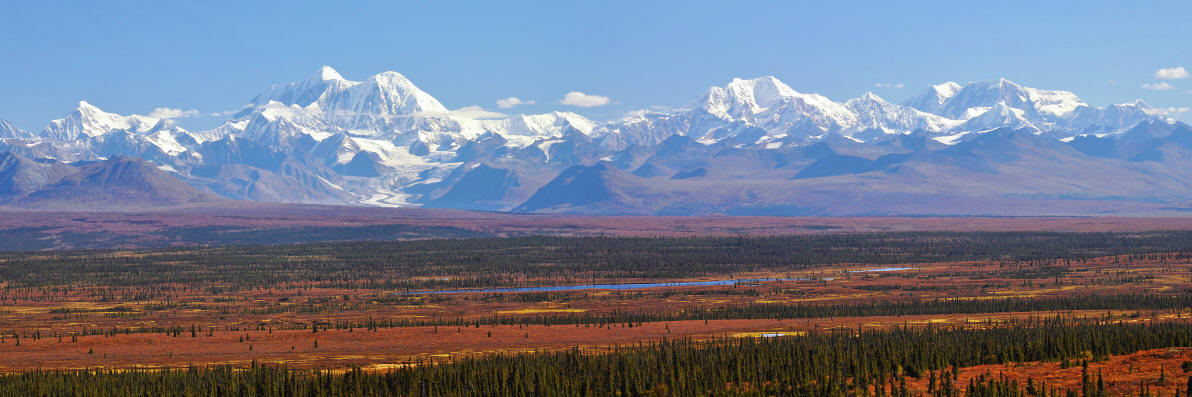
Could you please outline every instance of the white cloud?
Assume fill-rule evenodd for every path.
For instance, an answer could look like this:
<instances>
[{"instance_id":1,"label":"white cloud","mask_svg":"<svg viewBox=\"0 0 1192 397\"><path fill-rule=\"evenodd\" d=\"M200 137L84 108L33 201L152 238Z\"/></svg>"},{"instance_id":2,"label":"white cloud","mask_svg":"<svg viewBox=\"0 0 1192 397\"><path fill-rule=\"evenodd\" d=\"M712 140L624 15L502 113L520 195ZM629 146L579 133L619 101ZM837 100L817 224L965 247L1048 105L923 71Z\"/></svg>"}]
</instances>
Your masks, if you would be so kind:
<instances>
[{"instance_id":1,"label":"white cloud","mask_svg":"<svg viewBox=\"0 0 1192 397\"><path fill-rule=\"evenodd\" d=\"M1154 78L1164 80L1181 79L1189 77L1189 73L1187 71L1184 67L1180 66L1180 67L1165 68L1157 70L1154 74Z\"/></svg>"},{"instance_id":2,"label":"white cloud","mask_svg":"<svg viewBox=\"0 0 1192 397\"><path fill-rule=\"evenodd\" d=\"M903 88L905 84L901 83L876 83L875 86L881 88Z\"/></svg>"},{"instance_id":3,"label":"white cloud","mask_svg":"<svg viewBox=\"0 0 1192 397\"><path fill-rule=\"evenodd\" d=\"M607 96L591 95L576 91L568 92L559 103L566 105L584 107L593 107L606 105L611 102Z\"/></svg>"},{"instance_id":4,"label":"white cloud","mask_svg":"<svg viewBox=\"0 0 1192 397\"><path fill-rule=\"evenodd\" d=\"M448 115L458 116L475 119L500 119L508 116L504 114L483 109L481 106L466 106L458 109L447 111Z\"/></svg>"},{"instance_id":5,"label":"white cloud","mask_svg":"<svg viewBox=\"0 0 1192 397\"><path fill-rule=\"evenodd\" d=\"M531 105L536 102L532 100L523 100L519 98L515 97L509 97L507 98L499 99L496 101L498 108L505 109L511 108L520 105Z\"/></svg>"},{"instance_id":6,"label":"white cloud","mask_svg":"<svg viewBox=\"0 0 1192 397\"><path fill-rule=\"evenodd\" d=\"M1192 108L1186 107L1170 107L1165 109L1161 109L1165 114L1173 116L1192 111Z\"/></svg>"},{"instance_id":7,"label":"white cloud","mask_svg":"<svg viewBox=\"0 0 1192 397\"><path fill-rule=\"evenodd\" d=\"M1148 84L1142 84L1141 87L1146 89L1153 90L1170 90L1175 87L1166 82L1158 82L1160 83Z\"/></svg>"},{"instance_id":8,"label":"white cloud","mask_svg":"<svg viewBox=\"0 0 1192 397\"><path fill-rule=\"evenodd\" d=\"M147 116L149 117L163 119L170 119L192 117L198 116L201 113L195 109L186 110L161 107L157 107Z\"/></svg>"}]
</instances>

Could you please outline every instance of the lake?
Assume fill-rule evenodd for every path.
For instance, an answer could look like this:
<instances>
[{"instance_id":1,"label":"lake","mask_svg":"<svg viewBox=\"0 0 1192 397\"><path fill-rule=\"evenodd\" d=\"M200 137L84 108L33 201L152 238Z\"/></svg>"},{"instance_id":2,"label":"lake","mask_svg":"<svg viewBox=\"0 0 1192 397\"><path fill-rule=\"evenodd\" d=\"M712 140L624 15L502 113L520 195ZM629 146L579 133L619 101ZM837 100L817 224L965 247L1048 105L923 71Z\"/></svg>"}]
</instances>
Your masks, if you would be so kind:
<instances>
[{"instance_id":1,"label":"lake","mask_svg":"<svg viewBox=\"0 0 1192 397\"><path fill-rule=\"evenodd\" d=\"M405 295L445 294L460 293L491 292L549 292L600 289L615 290L627 290L668 287L707 286L733 285L745 283L752 283L786 281L806 281L806 279L778 278L755 278L753 279L739 279L704 281L682 282L638 283L604 284L594 284L559 286L524 287L508 288L464 289L439 290L409 292L396 294Z\"/></svg>"}]
</instances>

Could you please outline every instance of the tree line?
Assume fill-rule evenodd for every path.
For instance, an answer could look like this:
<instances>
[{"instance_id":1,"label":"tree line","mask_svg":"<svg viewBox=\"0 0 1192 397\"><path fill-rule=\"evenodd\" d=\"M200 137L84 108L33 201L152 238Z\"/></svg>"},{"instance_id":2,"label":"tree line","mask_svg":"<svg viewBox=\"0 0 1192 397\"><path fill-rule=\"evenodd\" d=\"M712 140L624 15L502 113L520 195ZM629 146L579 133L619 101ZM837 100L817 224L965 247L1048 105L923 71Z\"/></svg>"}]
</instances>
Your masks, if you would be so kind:
<instances>
[{"instance_id":1,"label":"tree line","mask_svg":"<svg viewBox=\"0 0 1192 397\"><path fill-rule=\"evenodd\" d=\"M38 371L0 376L0 395L108 395L435 396L620 395L624 396L779 395L802 396L910 396L907 379L928 379L929 396L1106 396L1107 384L1096 385L1092 372L1084 368L1081 390L1065 390L1032 381L1025 385L994 376L977 376L966 386L957 381L958 374L970 366L1038 361L1076 361L1083 365L1114 355L1149 349L1192 346L1192 324L1164 322L1146 324L1065 320L1058 318L1037 320L1012 326L977 329L955 328L894 328L886 330L834 331L779 338L727 338L710 341L668 340L621 348L601 354L576 350L467 357L444 363L417 362L378 373L354 369L342 373L302 370L252 364L249 368L216 367L173 370L138 370Z\"/></svg>"}]
</instances>

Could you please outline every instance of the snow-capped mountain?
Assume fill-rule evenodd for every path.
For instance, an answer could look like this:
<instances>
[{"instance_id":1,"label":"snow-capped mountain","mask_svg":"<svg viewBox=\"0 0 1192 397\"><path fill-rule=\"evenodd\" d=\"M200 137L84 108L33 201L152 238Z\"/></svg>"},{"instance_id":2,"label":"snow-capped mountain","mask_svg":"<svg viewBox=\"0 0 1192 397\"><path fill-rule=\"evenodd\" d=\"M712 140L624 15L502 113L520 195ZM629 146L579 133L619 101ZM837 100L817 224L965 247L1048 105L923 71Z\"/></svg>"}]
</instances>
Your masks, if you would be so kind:
<instances>
[{"instance_id":1,"label":"snow-capped mountain","mask_svg":"<svg viewBox=\"0 0 1192 397\"><path fill-rule=\"evenodd\" d=\"M772 76L749 80L735 79L724 87L712 87L704 95L697 110L695 128L704 127L707 131L694 131L688 135L705 142L714 142L728 137L730 129L716 125L722 123L737 123L766 130L766 136L798 136L808 138L830 132L836 132L857 124L857 115L844 105L817 94L804 94L796 91Z\"/></svg>"},{"instance_id":2,"label":"snow-capped mountain","mask_svg":"<svg viewBox=\"0 0 1192 397\"><path fill-rule=\"evenodd\" d=\"M905 105L910 106L922 106L917 109L954 119L968 119L1000 103L1010 107L1022 110L1035 120L1057 120L1071 113L1080 107L1090 106L1071 92L1056 90L1041 90L1022 86L1005 79L991 82L974 82L962 87L958 84L951 82L931 87L927 92L914 98ZM938 98L938 104L932 104L931 96Z\"/></svg>"},{"instance_id":3,"label":"snow-capped mountain","mask_svg":"<svg viewBox=\"0 0 1192 397\"><path fill-rule=\"evenodd\" d=\"M254 107L265 107L272 103L279 103L287 106L296 105L312 115L332 125L348 129L385 129L394 125L395 119L427 114L442 114L448 111L437 99L420 89L404 76L396 72L386 72L371 76L364 81L348 81L330 66L322 66L319 71L304 81L273 86L252 100L250 105Z\"/></svg>"},{"instance_id":4,"label":"snow-capped mountain","mask_svg":"<svg viewBox=\"0 0 1192 397\"><path fill-rule=\"evenodd\" d=\"M82 138L94 138L103 136L114 131L124 131L142 133L146 132L160 121L157 119L138 115L122 116L117 114L105 112L85 101L80 101L76 109L61 119L54 120L42 131L41 136L47 139L59 141L73 141Z\"/></svg>"},{"instance_id":5,"label":"snow-capped mountain","mask_svg":"<svg viewBox=\"0 0 1192 397\"><path fill-rule=\"evenodd\" d=\"M213 130L190 132L168 119L108 113L86 102L37 133L28 133L0 120L0 149L28 157L77 162L128 156L140 158L206 192L234 199L267 201L556 212L846 214L915 212L881 200L878 191L906 199L917 198L916 211L953 208L944 212L969 213L1006 204L1011 196L1051 203L1061 199L1168 202L1192 195L1181 174L1167 175L1186 163L1178 154L1192 151L1182 138L1188 129L1139 101L1100 108L1091 106L1071 92L1024 87L1008 80L934 85L899 106L871 93L839 103L819 94L801 93L774 77L734 79L722 86L708 88L688 109L668 112L642 111L601 123L571 112L508 116L474 107L451 109L398 72L384 72L354 82L326 65L304 80L274 85L253 98L244 109ZM1133 182L1107 187L1095 178L1113 174ZM1044 174L1050 168L1070 170L1069 183Z\"/></svg>"},{"instance_id":6,"label":"snow-capped mountain","mask_svg":"<svg viewBox=\"0 0 1192 397\"><path fill-rule=\"evenodd\" d=\"M955 129L961 132L989 130L1001 127L1025 127L1060 138L1078 133L1109 133L1120 132L1144 120L1161 117L1160 113L1139 103L1112 105L1106 108L1092 107L1072 92L1059 90L1047 90L1024 87L1006 79L995 81L969 83L963 86L953 82L932 86L925 92L911 98L903 105L948 118L966 121Z\"/></svg>"},{"instance_id":7,"label":"snow-capped mountain","mask_svg":"<svg viewBox=\"0 0 1192 397\"><path fill-rule=\"evenodd\" d=\"M928 113L909 107L890 104L875 94L867 93L859 98L849 100L844 104L857 115L857 123L849 128L850 136L864 140L876 138L876 136L857 137L857 133L867 131L875 131L887 134L902 134L918 131L936 133L947 131L962 123L959 121Z\"/></svg>"},{"instance_id":8,"label":"snow-capped mountain","mask_svg":"<svg viewBox=\"0 0 1192 397\"><path fill-rule=\"evenodd\" d=\"M1169 120L1164 112L1151 107L1140 100L1129 103L1115 104L1104 108L1078 107L1066 120L1065 127L1070 133L1087 134L1108 134L1119 133L1140 123L1150 120Z\"/></svg>"},{"instance_id":9,"label":"snow-capped mountain","mask_svg":"<svg viewBox=\"0 0 1192 397\"><path fill-rule=\"evenodd\" d=\"M874 135L907 134L916 131L935 133L946 131L963 122L887 102L875 94L869 93L843 103L835 102L821 95L800 93L774 77L768 76L749 80L734 79L723 87L712 87L687 111L676 113L641 113L607 124L596 132L614 148L623 148L632 143L656 143L671 135L690 136L706 144L725 141L737 144L800 145L811 143L833 134L861 140L874 139Z\"/></svg>"},{"instance_id":10,"label":"snow-capped mountain","mask_svg":"<svg viewBox=\"0 0 1192 397\"><path fill-rule=\"evenodd\" d=\"M0 119L0 139L9 138L24 139L33 137L31 133L17 127L7 120Z\"/></svg>"},{"instance_id":11,"label":"snow-capped mountain","mask_svg":"<svg viewBox=\"0 0 1192 397\"><path fill-rule=\"evenodd\" d=\"M826 131L855 123L855 118L844 106L818 94L801 94L772 76L749 80L735 79L725 87L713 87L708 90L702 101L702 110L713 116L729 121L738 120L763 125L790 125L806 120L817 128Z\"/></svg>"},{"instance_id":12,"label":"snow-capped mountain","mask_svg":"<svg viewBox=\"0 0 1192 397\"><path fill-rule=\"evenodd\" d=\"M1023 87L1008 80L974 83L964 86L951 82L935 85L901 105L892 104L872 93L839 103L817 94L801 94L772 76L749 80L733 79L727 86L710 88L691 110L675 113L644 113L604 125L596 134L611 143L608 147L621 149L632 143L657 143L671 135L690 136L706 144L728 140L737 144L766 144L772 147L782 144L803 145L815 142L833 134L860 141L882 140L890 136L916 133L937 138L942 142L954 143L956 137L1003 127L1026 128L1061 138L1083 131L1102 133L1120 132L1142 121L1162 116L1159 112L1139 104L1124 104L1101 108L1092 107L1070 92Z\"/></svg>"},{"instance_id":13,"label":"snow-capped mountain","mask_svg":"<svg viewBox=\"0 0 1192 397\"><path fill-rule=\"evenodd\" d=\"M959 84L950 81L940 84L931 86L926 91L907 100L903 105L934 114L940 114L945 103L959 92L964 87Z\"/></svg>"},{"instance_id":14,"label":"snow-capped mountain","mask_svg":"<svg viewBox=\"0 0 1192 397\"><path fill-rule=\"evenodd\" d=\"M35 156L49 155L54 158L66 161L92 160L116 156L126 156L137 157L152 161L170 162L188 155L188 146L197 143L195 137L171 120L138 115L122 115L106 112L85 101L80 101L75 109L62 118L53 120L42 130L26 139L25 147L48 146L54 153L30 151Z\"/></svg>"},{"instance_id":15,"label":"snow-capped mountain","mask_svg":"<svg viewBox=\"0 0 1192 397\"><path fill-rule=\"evenodd\" d=\"M1031 122L1028 118L1027 111L1020 108L1012 107L1003 101L997 103L991 107L981 107L981 112L974 112L977 116L967 119L958 129L963 132L991 130L1002 127L1008 127L1014 129L1025 129L1035 133L1042 131L1042 129Z\"/></svg>"}]
</instances>

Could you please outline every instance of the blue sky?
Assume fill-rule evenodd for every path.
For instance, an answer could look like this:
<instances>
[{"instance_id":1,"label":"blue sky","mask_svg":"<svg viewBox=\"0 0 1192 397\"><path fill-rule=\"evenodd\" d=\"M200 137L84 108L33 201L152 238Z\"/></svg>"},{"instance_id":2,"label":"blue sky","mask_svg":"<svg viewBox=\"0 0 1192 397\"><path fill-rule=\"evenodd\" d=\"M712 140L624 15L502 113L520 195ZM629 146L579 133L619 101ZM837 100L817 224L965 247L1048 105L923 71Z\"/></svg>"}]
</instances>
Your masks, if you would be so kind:
<instances>
[{"instance_id":1,"label":"blue sky","mask_svg":"<svg viewBox=\"0 0 1192 397\"><path fill-rule=\"evenodd\" d=\"M899 102L932 84L950 80L964 82L1005 77L1028 86L1071 90L1098 106L1141 98L1157 108L1192 108L1192 79L1157 79L1159 68L1192 67L1192 2L1058 2L1040 5L1029 2L868 2L842 5L802 2L685 2L651 1L526 2L514 1L397 3L393 2L99 2L6 2L0 6L0 55L0 116L34 131L86 100L110 112L148 114L156 108L194 109L204 115L237 109L270 84L304 79L326 63L356 81L387 69L401 72L452 109L476 105L515 114L567 109L599 119L615 117L635 109L686 106L711 85L723 85L734 77L776 76L799 91L821 93L838 102L870 91ZM571 90L608 97L610 104L584 108L558 103ZM178 120L193 130L214 126L221 118L205 116ZM499 110L496 100L512 96L536 103ZM1192 111L1178 117L1192 121Z\"/></svg>"}]
</instances>

